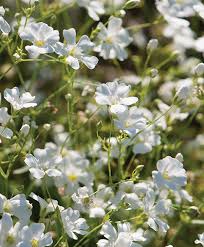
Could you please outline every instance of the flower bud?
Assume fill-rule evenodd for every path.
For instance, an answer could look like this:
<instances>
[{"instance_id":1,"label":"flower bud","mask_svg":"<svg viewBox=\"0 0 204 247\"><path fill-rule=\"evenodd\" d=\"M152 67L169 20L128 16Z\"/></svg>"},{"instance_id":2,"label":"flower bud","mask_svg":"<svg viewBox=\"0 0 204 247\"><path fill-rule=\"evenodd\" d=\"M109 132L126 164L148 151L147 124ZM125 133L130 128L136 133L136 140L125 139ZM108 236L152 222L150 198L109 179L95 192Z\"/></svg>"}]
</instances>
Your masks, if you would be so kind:
<instances>
[{"instance_id":1,"label":"flower bud","mask_svg":"<svg viewBox=\"0 0 204 247\"><path fill-rule=\"evenodd\" d=\"M184 161L183 156L181 153L178 153L175 157L176 159L182 163Z\"/></svg>"},{"instance_id":2,"label":"flower bud","mask_svg":"<svg viewBox=\"0 0 204 247\"><path fill-rule=\"evenodd\" d=\"M152 78L155 78L158 74L158 70L156 69L151 69L150 74Z\"/></svg>"},{"instance_id":3,"label":"flower bud","mask_svg":"<svg viewBox=\"0 0 204 247\"><path fill-rule=\"evenodd\" d=\"M47 123L43 125L43 128L47 131L49 131L51 127L51 126L52 125Z\"/></svg>"},{"instance_id":4,"label":"flower bud","mask_svg":"<svg viewBox=\"0 0 204 247\"><path fill-rule=\"evenodd\" d=\"M148 42L147 46L147 50L151 51L155 50L158 46L158 40L156 39L152 39Z\"/></svg>"},{"instance_id":5,"label":"flower bud","mask_svg":"<svg viewBox=\"0 0 204 247\"><path fill-rule=\"evenodd\" d=\"M21 133L25 136L27 136L30 130L30 126L28 124L24 124L24 126L23 124L20 130L20 134Z\"/></svg>"},{"instance_id":6,"label":"flower bud","mask_svg":"<svg viewBox=\"0 0 204 247\"><path fill-rule=\"evenodd\" d=\"M141 3L141 0L130 0L128 1L124 4L123 9L128 9L126 10L131 9L138 7Z\"/></svg>"},{"instance_id":7,"label":"flower bud","mask_svg":"<svg viewBox=\"0 0 204 247\"><path fill-rule=\"evenodd\" d=\"M198 76L200 76L204 74L204 63L199 63L194 69L194 74Z\"/></svg>"}]
</instances>

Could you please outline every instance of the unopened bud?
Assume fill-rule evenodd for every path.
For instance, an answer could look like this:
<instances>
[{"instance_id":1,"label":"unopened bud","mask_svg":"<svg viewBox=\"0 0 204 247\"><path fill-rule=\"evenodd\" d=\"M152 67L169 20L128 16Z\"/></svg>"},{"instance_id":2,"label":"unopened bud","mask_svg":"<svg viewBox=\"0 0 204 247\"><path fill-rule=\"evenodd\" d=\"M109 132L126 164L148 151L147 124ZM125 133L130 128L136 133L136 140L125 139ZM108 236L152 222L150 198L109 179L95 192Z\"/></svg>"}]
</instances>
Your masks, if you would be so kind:
<instances>
[{"instance_id":1,"label":"unopened bud","mask_svg":"<svg viewBox=\"0 0 204 247\"><path fill-rule=\"evenodd\" d=\"M175 157L176 159L182 163L184 161L183 156L181 153L178 153Z\"/></svg>"},{"instance_id":2,"label":"unopened bud","mask_svg":"<svg viewBox=\"0 0 204 247\"><path fill-rule=\"evenodd\" d=\"M72 98L72 95L69 93L65 95L65 99L68 100Z\"/></svg>"},{"instance_id":3,"label":"unopened bud","mask_svg":"<svg viewBox=\"0 0 204 247\"><path fill-rule=\"evenodd\" d=\"M158 74L158 70L156 69L151 69L150 74L152 78L155 78Z\"/></svg>"},{"instance_id":4,"label":"unopened bud","mask_svg":"<svg viewBox=\"0 0 204 247\"><path fill-rule=\"evenodd\" d=\"M200 76L204 74L204 63L199 63L194 69L194 74L197 74L195 75Z\"/></svg>"},{"instance_id":5,"label":"unopened bud","mask_svg":"<svg viewBox=\"0 0 204 247\"><path fill-rule=\"evenodd\" d=\"M47 131L49 131L51 127L51 125L47 123L43 125L43 128Z\"/></svg>"},{"instance_id":6,"label":"unopened bud","mask_svg":"<svg viewBox=\"0 0 204 247\"><path fill-rule=\"evenodd\" d=\"M148 42L147 46L147 50L151 51L155 50L158 46L158 40L156 39L152 39Z\"/></svg>"},{"instance_id":7,"label":"unopened bud","mask_svg":"<svg viewBox=\"0 0 204 247\"><path fill-rule=\"evenodd\" d=\"M21 133L25 136L27 136L30 130L30 126L28 124L24 124L24 126L23 124L20 130Z\"/></svg>"},{"instance_id":8,"label":"unopened bud","mask_svg":"<svg viewBox=\"0 0 204 247\"><path fill-rule=\"evenodd\" d=\"M139 0L130 0L128 1L124 4L123 9L128 9L126 10L131 9L138 7L141 3L141 1Z\"/></svg>"}]
</instances>

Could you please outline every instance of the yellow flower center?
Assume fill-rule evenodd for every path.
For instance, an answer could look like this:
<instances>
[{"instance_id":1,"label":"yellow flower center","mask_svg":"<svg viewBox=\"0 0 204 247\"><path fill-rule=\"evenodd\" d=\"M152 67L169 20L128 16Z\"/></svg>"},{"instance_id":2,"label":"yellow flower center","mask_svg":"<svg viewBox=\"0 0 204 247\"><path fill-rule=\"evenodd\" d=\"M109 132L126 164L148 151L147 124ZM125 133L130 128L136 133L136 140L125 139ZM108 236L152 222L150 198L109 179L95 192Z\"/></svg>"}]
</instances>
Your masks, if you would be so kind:
<instances>
[{"instance_id":1,"label":"yellow flower center","mask_svg":"<svg viewBox=\"0 0 204 247\"><path fill-rule=\"evenodd\" d=\"M76 52L76 47L73 47L69 52L69 54L67 55L74 56Z\"/></svg>"},{"instance_id":2,"label":"yellow flower center","mask_svg":"<svg viewBox=\"0 0 204 247\"><path fill-rule=\"evenodd\" d=\"M67 176L70 181L75 182L77 179L77 175L73 174Z\"/></svg>"},{"instance_id":3,"label":"yellow flower center","mask_svg":"<svg viewBox=\"0 0 204 247\"><path fill-rule=\"evenodd\" d=\"M3 211L7 213L10 213L11 209L11 207L12 207L10 202L8 201L6 201L3 205Z\"/></svg>"},{"instance_id":4,"label":"yellow flower center","mask_svg":"<svg viewBox=\"0 0 204 247\"><path fill-rule=\"evenodd\" d=\"M34 238L31 242L32 247L39 247L39 241L35 239Z\"/></svg>"},{"instance_id":5,"label":"yellow flower center","mask_svg":"<svg viewBox=\"0 0 204 247\"><path fill-rule=\"evenodd\" d=\"M42 40L39 40L35 42L35 45L39 47L43 47L45 44L46 43Z\"/></svg>"},{"instance_id":6,"label":"yellow flower center","mask_svg":"<svg viewBox=\"0 0 204 247\"><path fill-rule=\"evenodd\" d=\"M14 239L13 235L8 235L6 239L6 241L9 245L13 245L15 242L15 237Z\"/></svg>"},{"instance_id":7,"label":"yellow flower center","mask_svg":"<svg viewBox=\"0 0 204 247\"><path fill-rule=\"evenodd\" d=\"M170 178L167 171L165 173L164 171L163 177L164 179L169 180Z\"/></svg>"},{"instance_id":8,"label":"yellow flower center","mask_svg":"<svg viewBox=\"0 0 204 247\"><path fill-rule=\"evenodd\" d=\"M113 40L111 36L109 36L108 38L107 36L106 43L110 44L113 43Z\"/></svg>"}]
</instances>

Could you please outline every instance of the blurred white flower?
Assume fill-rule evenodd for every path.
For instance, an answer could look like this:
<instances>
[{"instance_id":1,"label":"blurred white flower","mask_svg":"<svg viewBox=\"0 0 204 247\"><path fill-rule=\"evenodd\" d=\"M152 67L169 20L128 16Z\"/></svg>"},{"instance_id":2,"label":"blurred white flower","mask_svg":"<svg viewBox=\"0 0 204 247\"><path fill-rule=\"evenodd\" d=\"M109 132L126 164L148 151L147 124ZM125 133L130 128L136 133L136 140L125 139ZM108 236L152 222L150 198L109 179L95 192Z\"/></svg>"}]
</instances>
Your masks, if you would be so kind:
<instances>
[{"instance_id":1,"label":"blurred white flower","mask_svg":"<svg viewBox=\"0 0 204 247\"><path fill-rule=\"evenodd\" d=\"M46 175L48 175L50 177L56 177L61 175L61 171L55 167L61 162L61 156L60 156L57 154L55 149L49 146L47 146L43 149L40 149L38 148L33 151L34 155L30 154L27 154L25 159L24 161L27 165L29 168L29 170L33 177L37 179L41 179Z\"/></svg>"},{"instance_id":2,"label":"blurred white flower","mask_svg":"<svg viewBox=\"0 0 204 247\"><path fill-rule=\"evenodd\" d=\"M40 204L40 207L42 211L44 214L48 214L52 212L56 212L54 211L58 208L60 211L64 210L64 207L60 206L59 205L57 200L49 199L48 200L48 201L45 200L39 196L32 192L30 192L32 193L28 196L32 198Z\"/></svg>"},{"instance_id":3,"label":"blurred white flower","mask_svg":"<svg viewBox=\"0 0 204 247\"><path fill-rule=\"evenodd\" d=\"M196 66L194 69L194 73L198 76L202 76L204 73L204 63L200 63L197 65Z\"/></svg>"},{"instance_id":4,"label":"blurred white flower","mask_svg":"<svg viewBox=\"0 0 204 247\"><path fill-rule=\"evenodd\" d=\"M61 217L63 224L64 228L66 232L69 237L75 240L79 239L78 238L76 234L85 235L87 232L88 226L85 219L84 218L80 218L80 214L78 210L73 210L72 208L68 208L68 209L62 211L61 213Z\"/></svg>"},{"instance_id":5,"label":"blurred white flower","mask_svg":"<svg viewBox=\"0 0 204 247\"><path fill-rule=\"evenodd\" d=\"M132 41L133 40L129 35L128 31L126 29L122 28L122 19L115 17L111 17L108 23L107 29L106 27L103 23L99 23L98 28L100 31L97 36L96 45L97 46L93 49L97 52L105 59L118 59L121 61L125 60L128 56L127 52L125 49Z\"/></svg>"},{"instance_id":6,"label":"blurred white flower","mask_svg":"<svg viewBox=\"0 0 204 247\"><path fill-rule=\"evenodd\" d=\"M98 58L94 56L88 55L89 51L93 48L94 45L90 40L88 36L84 35L81 37L78 43L76 43L76 32L74 28L70 28L72 29L62 31L65 39L65 44L61 43L62 42L57 42L55 46L55 51L58 55L66 57L66 61L73 69L78 70L80 67L79 61L86 65L89 69L94 69L96 65L98 62Z\"/></svg>"},{"instance_id":7,"label":"blurred white flower","mask_svg":"<svg viewBox=\"0 0 204 247\"><path fill-rule=\"evenodd\" d=\"M9 25L3 17L5 13L5 10L3 6L0 6L0 29L2 33L7 34L11 31L10 25Z\"/></svg>"},{"instance_id":8,"label":"blurred white flower","mask_svg":"<svg viewBox=\"0 0 204 247\"><path fill-rule=\"evenodd\" d=\"M194 7L195 5L200 3L200 0L187 0L183 1L173 0L157 0L156 3L158 9L162 14L167 15L174 17L180 17L178 18L189 17L195 15Z\"/></svg>"},{"instance_id":9,"label":"blurred white flower","mask_svg":"<svg viewBox=\"0 0 204 247\"><path fill-rule=\"evenodd\" d=\"M106 84L102 84L97 87L95 95L96 102L101 105L106 105L110 106L110 112L113 113L121 113L125 111L127 107L128 106L134 104L138 101L138 97L128 97L128 95L130 91L130 85L127 86L126 84L122 83L121 84L116 81L112 82L107 82Z\"/></svg>"},{"instance_id":10,"label":"blurred white flower","mask_svg":"<svg viewBox=\"0 0 204 247\"><path fill-rule=\"evenodd\" d=\"M25 92L21 94L20 93L18 88L16 87L15 87L11 89L5 89L4 93L4 97L12 106L15 110L19 110L23 108L27 108L34 107L38 104L33 102L35 98L35 96L32 96L29 92Z\"/></svg>"},{"instance_id":11,"label":"blurred white flower","mask_svg":"<svg viewBox=\"0 0 204 247\"><path fill-rule=\"evenodd\" d=\"M193 6L194 10L197 12L200 17L204 19L204 4L202 4L201 2Z\"/></svg>"},{"instance_id":12,"label":"blurred white flower","mask_svg":"<svg viewBox=\"0 0 204 247\"><path fill-rule=\"evenodd\" d=\"M200 234L198 234L198 238L200 239L195 240L195 244L202 244L200 245L204 246L204 233Z\"/></svg>"},{"instance_id":13,"label":"blurred white flower","mask_svg":"<svg viewBox=\"0 0 204 247\"><path fill-rule=\"evenodd\" d=\"M35 2L39 2L39 0L20 0L23 2L27 4L34 4Z\"/></svg>"},{"instance_id":14,"label":"blurred white flower","mask_svg":"<svg viewBox=\"0 0 204 247\"><path fill-rule=\"evenodd\" d=\"M168 214L170 210L171 201L163 199L156 201L156 196L155 192L151 189L150 188L147 192L143 202L144 204L144 211L145 213L148 217L147 223L150 227L151 228L156 231L160 231L162 233L166 233L169 228L168 224L160 218L163 216L168 215Z\"/></svg>"},{"instance_id":15,"label":"blurred white flower","mask_svg":"<svg viewBox=\"0 0 204 247\"><path fill-rule=\"evenodd\" d=\"M19 34L22 40L26 40L31 42L34 45L24 47L29 53L32 57L37 57L41 54L51 53L54 52L54 46L59 40L59 33L57 30L53 30L53 28L42 22L38 22L40 23L31 23L24 28Z\"/></svg>"},{"instance_id":16,"label":"blurred white flower","mask_svg":"<svg viewBox=\"0 0 204 247\"><path fill-rule=\"evenodd\" d=\"M129 109L126 109L124 112L116 114L117 118L118 119L114 119L114 123L115 125L118 129L123 131L130 136L135 136L138 132L146 127L146 120L143 116L143 115L138 109L136 106L134 106Z\"/></svg>"},{"instance_id":17,"label":"blurred white flower","mask_svg":"<svg viewBox=\"0 0 204 247\"><path fill-rule=\"evenodd\" d=\"M59 187L63 187L64 189L65 194L70 194L72 195L79 187L82 184L88 187L89 188L92 186L93 182L93 174L88 170L89 166L89 162L83 155L76 151L70 150L65 151L64 156L61 163L59 164L57 168L61 171L61 176L54 178L56 186Z\"/></svg>"},{"instance_id":18,"label":"blurred white flower","mask_svg":"<svg viewBox=\"0 0 204 247\"><path fill-rule=\"evenodd\" d=\"M105 12L105 10L103 4L100 0L76 0L78 5L81 7L83 7L87 9L88 13L89 16L95 21L99 21L99 16L104 14Z\"/></svg>"}]
</instances>

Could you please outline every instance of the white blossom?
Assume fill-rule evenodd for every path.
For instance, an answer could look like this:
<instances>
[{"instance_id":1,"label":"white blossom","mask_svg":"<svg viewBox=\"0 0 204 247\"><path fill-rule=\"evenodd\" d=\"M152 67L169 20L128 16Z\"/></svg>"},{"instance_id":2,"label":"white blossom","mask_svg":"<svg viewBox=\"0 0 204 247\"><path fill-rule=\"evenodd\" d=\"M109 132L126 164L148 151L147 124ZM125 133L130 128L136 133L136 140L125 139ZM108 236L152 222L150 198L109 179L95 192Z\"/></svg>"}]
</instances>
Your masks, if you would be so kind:
<instances>
[{"instance_id":1,"label":"white blossom","mask_svg":"<svg viewBox=\"0 0 204 247\"><path fill-rule=\"evenodd\" d=\"M64 210L61 212L61 216L64 228L66 232L69 237L75 240L79 239L78 238L76 234L83 235L85 235L87 232L88 226L85 219L84 218L80 218L80 214L78 210L74 210L71 208L67 208L69 209Z\"/></svg>"},{"instance_id":2,"label":"white blossom","mask_svg":"<svg viewBox=\"0 0 204 247\"><path fill-rule=\"evenodd\" d=\"M88 13L89 16L95 21L99 21L100 17L99 16L104 14L105 12L105 10L103 4L100 0L76 0L78 5L81 7L83 7L87 9Z\"/></svg>"},{"instance_id":3,"label":"white blossom","mask_svg":"<svg viewBox=\"0 0 204 247\"><path fill-rule=\"evenodd\" d=\"M152 174L154 181L158 187L159 188L167 188L173 190L179 190L181 187L186 185L186 182L187 178L185 169L183 168L183 164L177 159L168 156L162 159L157 162L157 167L158 171L153 171Z\"/></svg>"},{"instance_id":4,"label":"white blossom","mask_svg":"<svg viewBox=\"0 0 204 247\"><path fill-rule=\"evenodd\" d=\"M16 247L19 241L19 230L21 229L21 225L18 221L15 225L13 225L13 221L9 213L4 213L0 221L0 246L3 247Z\"/></svg>"},{"instance_id":5,"label":"white blossom","mask_svg":"<svg viewBox=\"0 0 204 247\"><path fill-rule=\"evenodd\" d=\"M20 36L22 40L26 40L31 42L34 45L24 47L29 53L32 57L37 57L41 54L51 53L54 52L54 46L59 40L59 33L57 30L53 30L53 28L42 22L38 22L40 23L31 23L24 28L20 33Z\"/></svg>"},{"instance_id":6,"label":"white blossom","mask_svg":"<svg viewBox=\"0 0 204 247\"><path fill-rule=\"evenodd\" d=\"M88 55L88 52L93 48L94 44L90 40L88 36L84 35L80 38L80 39L77 44L76 41L76 32L74 28L71 28L71 29L63 31L63 35L65 40L65 44L61 43L62 42L57 42L55 46L55 51L58 55L66 57L66 61L73 69L78 70L80 67L79 61L86 65L89 69L94 69L96 65L98 62L98 58L94 56Z\"/></svg>"},{"instance_id":7,"label":"white blossom","mask_svg":"<svg viewBox=\"0 0 204 247\"><path fill-rule=\"evenodd\" d=\"M20 194L15 196L10 199L7 199L4 195L0 194L0 213L8 213L15 216L16 217L23 223L26 224L29 220L30 219L32 206L26 198L24 194Z\"/></svg>"},{"instance_id":8,"label":"white blossom","mask_svg":"<svg viewBox=\"0 0 204 247\"><path fill-rule=\"evenodd\" d=\"M4 93L4 97L12 106L15 110L19 110L25 108L35 107L38 104L32 101L36 100L35 99L35 96L33 96L28 92L20 93L18 88L16 87L15 87L11 89L5 89Z\"/></svg>"},{"instance_id":9,"label":"white blossom","mask_svg":"<svg viewBox=\"0 0 204 247\"><path fill-rule=\"evenodd\" d=\"M101 239L97 242L97 246L100 247L107 247L118 246L129 247L133 246L141 247L143 246L139 243L146 240L143 236L143 230L139 229L135 232L132 232L131 230L130 223L119 223L117 224L118 232L108 220L107 222L105 222L101 229L100 234L104 236L105 238L106 239Z\"/></svg>"},{"instance_id":10,"label":"white blossom","mask_svg":"<svg viewBox=\"0 0 204 247\"><path fill-rule=\"evenodd\" d=\"M96 102L101 105L106 105L110 106L110 112L113 113L118 113L123 112L126 110L127 106L134 104L138 101L138 97L130 97L128 96L130 91L130 86L123 83L120 83L116 81L112 82L107 82L106 84L102 84L97 87L95 95Z\"/></svg>"},{"instance_id":11,"label":"white blossom","mask_svg":"<svg viewBox=\"0 0 204 247\"><path fill-rule=\"evenodd\" d=\"M98 28L100 31L98 35L97 34L96 47L93 49L97 52L105 59L116 59L116 58L121 61L125 60L128 56L127 51L124 49L132 42L132 38L129 35L128 31L126 29L122 28L122 19L115 17L111 17L108 23L107 29L104 24L100 23L99 22Z\"/></svg>"},{"instance_id":12,"label":"white blossom","mask_svg":"<svg viewBox=\"0 0 204 247\"><path fill-rule=\"evenodd\" d=\"M19 247L33 247L37 246L41 247L50 246L53 242L52 238L51 233L48 233L44 234L45 226L44 224L40 223L33 223L29 226L24 226L20 232L21 238L21 242L16 246Z\"/></svg>"},{"instance_id":13,"label":"white blossom","mask_svg":"<svg viewBox=\"0 0 204 247\"><path fill-rule=\"evenodd\" d=\"M61 171L55 167L61 162L61 157L57 155L55 148L54 146L54 148L51 146L47 145L44 149L40 149L38 148L33 151L34 155L30 154L27 154L25 160L24 160L26 164L29 168L29 170L33 177L37 179L41 179L46 175L48 175L50 177L56 177L61 175Z\"/></svg>"},{"instance_id":14,"label":"white blossom","mask_svg":"<svg viewBox=\"0 0 204 247\"><path fill-rule=\"evenodd\" d=\"M7 34L11 31L11 30L10 26L7 22L3 17L5 13L5 10L3 6L0 6L0 29L2 33Z\"/></svg>"},{"instance_id":15,"label":"white blossom","mask_svg":"<svg viewBox=\"0 0 204 247\"><path fill-rule=\"evenodd\" d=\"M204 246L204 233L200 234L198 234L198 238L200 239L195 240L195 244L202 244L200 245Z\"/></svg>"}]
</instances>

